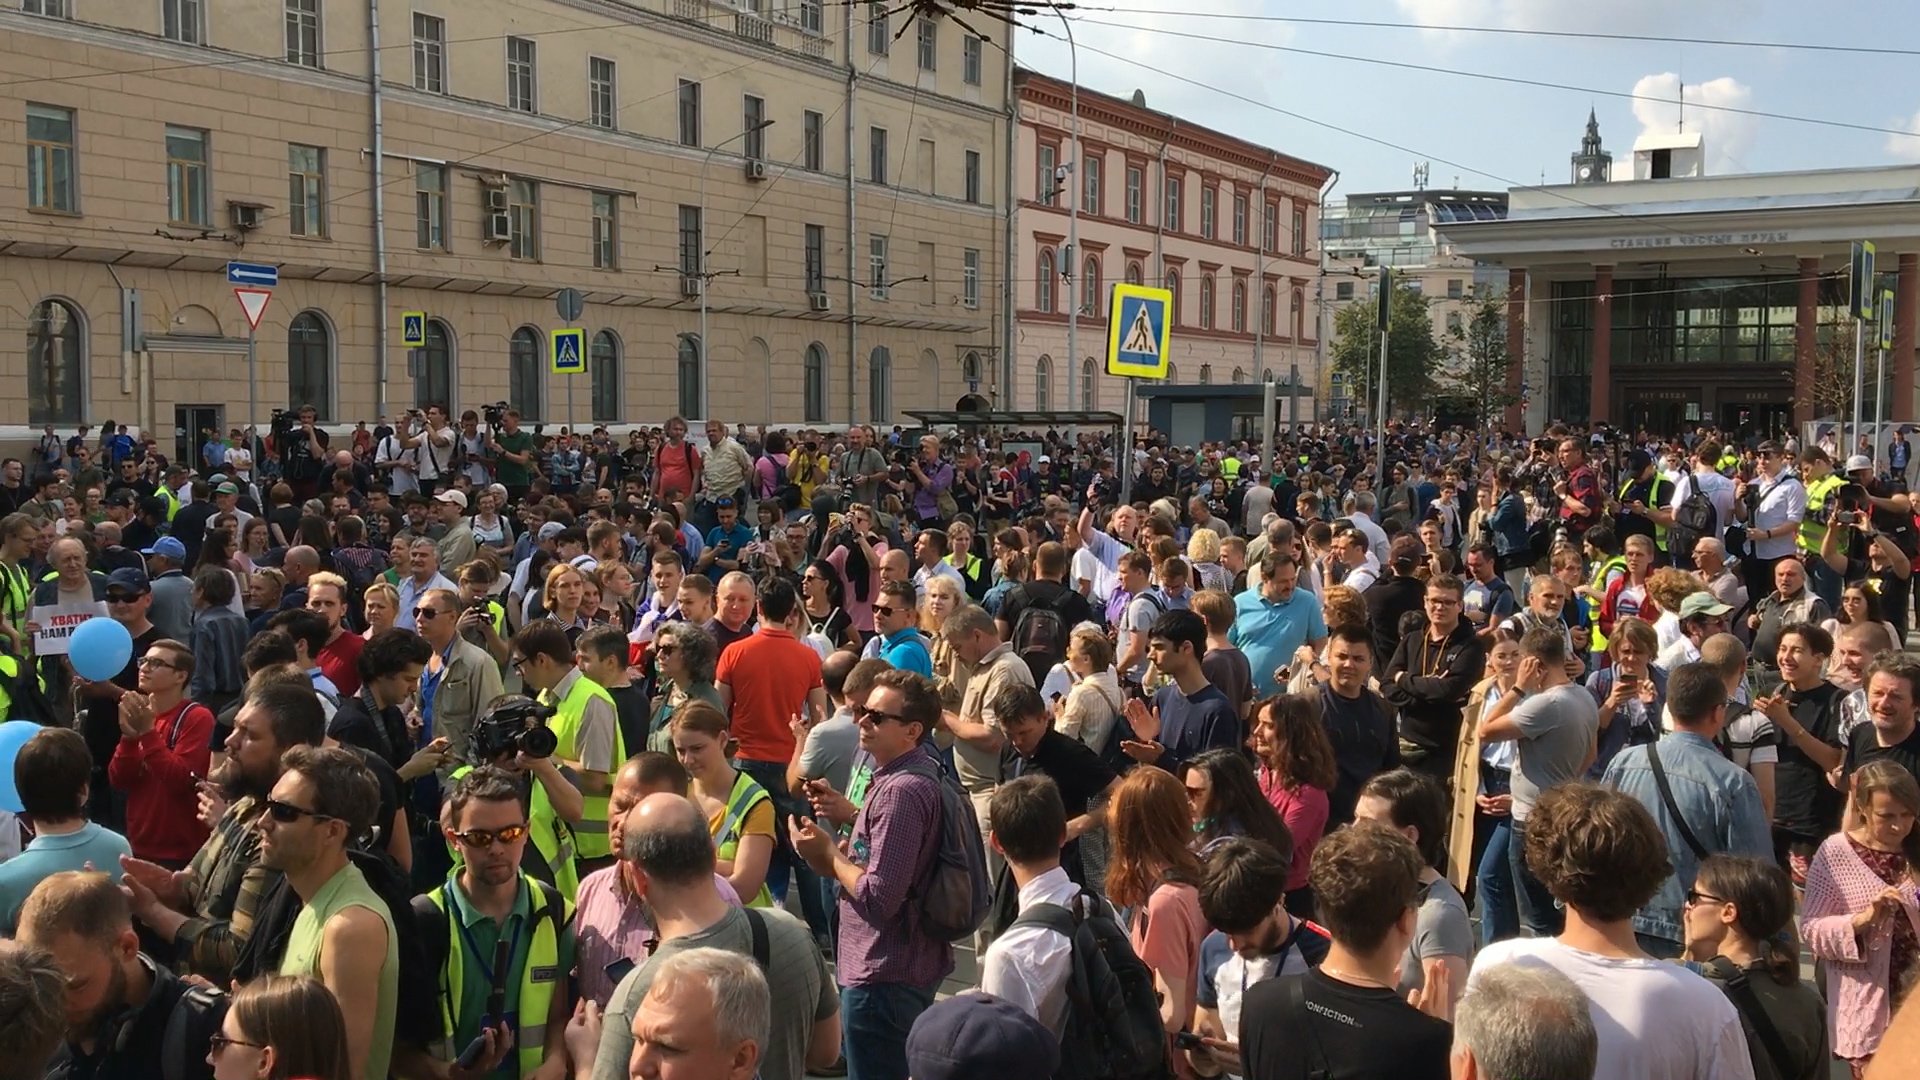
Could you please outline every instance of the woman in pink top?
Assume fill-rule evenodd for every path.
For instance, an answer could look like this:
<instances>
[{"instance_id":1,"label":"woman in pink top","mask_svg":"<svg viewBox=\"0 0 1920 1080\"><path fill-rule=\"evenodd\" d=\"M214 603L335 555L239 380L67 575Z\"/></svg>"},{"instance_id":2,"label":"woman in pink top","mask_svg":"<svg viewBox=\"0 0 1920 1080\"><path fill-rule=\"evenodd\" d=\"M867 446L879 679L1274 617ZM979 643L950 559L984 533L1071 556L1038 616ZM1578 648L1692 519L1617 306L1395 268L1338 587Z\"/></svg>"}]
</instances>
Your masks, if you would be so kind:
<instances>
[{"instance_id":1,"label":"woman in pink top","mask_svg":"<svg viewBox=\"0 0 1920 1080\"><path fill-rule=\"evenodd\" d=\"M1297 918L1311 918L1313 905L1311 888L1306 881L1313 851L1324 834L1330 813L1328 792L1337 779L1334 753L1320 721L1316 701L1303 695L1282 694L1255 705L1248 743L1259 763L1258 776L1261 790L1285 823L1294 843L1285 899L1286 910Z\"/></svg>"},{"instance_id":2,"label":"woman in pink top","mask_svg":"<svg viewBox=\"0 0 1920 1080\"><path fill-rule=\"evenodd\" d=\"M880 593L880 563L887 550L885 539L876 532L873 510L865 504L855 503L850 506L840 528L832 528L829 522L820 525L828 529L821 546L821 557L831 564L843 581L845 595L845 610L856 630L869 638L874 632L872 604ZM863 563L865 569L857 574L849 571L848 564L851 559L858 571ZM865 581L856 583L855 576L864 577Z\"/></svg>"},{"instance_id":3,"label":"woman in pink top","mask_svg":"<svg viewBox=\"0 0 1920 1080\"><path fill-rule=\"evenodd\" d=\"M1920 954L1920 894L1916 894L1916 873L1920 873L1920 833L1914 826L1920 811L1920 783L1902 766L1888 759L1863 764L1853 775L1851 804L1842 831L1824 841L1808 869L1801 930L1814 956L1825 959L1829 978L1828 1013L1834 1054L1849 1061L1857 1080L1878 1048L1892 1013L1911 989Z\"/></svg>"},{"instance_id":4,"label":"woman in pink top","mask_svg":"<svg viewBox=\"0 0 1920 1080\"><path fill-rule=\"evenodd\" d=\"M1116 786L1108 809L1109 861L1106 880L1107 896L1116 906L1130 912L1130 938L1134 950L1153 972L1161 998L1161 1015L1169 1036L1191 1029L1198 981L1201 944L1209 929L1200 911L1197 889L1203 870L1190 845L1191 835L1184 788L1169 772L1154 767L1135 768ZM1174 1053L1168 1048L1181 1077L1191 1077L1185 1053Z\"/></svg>"}]
</instances>

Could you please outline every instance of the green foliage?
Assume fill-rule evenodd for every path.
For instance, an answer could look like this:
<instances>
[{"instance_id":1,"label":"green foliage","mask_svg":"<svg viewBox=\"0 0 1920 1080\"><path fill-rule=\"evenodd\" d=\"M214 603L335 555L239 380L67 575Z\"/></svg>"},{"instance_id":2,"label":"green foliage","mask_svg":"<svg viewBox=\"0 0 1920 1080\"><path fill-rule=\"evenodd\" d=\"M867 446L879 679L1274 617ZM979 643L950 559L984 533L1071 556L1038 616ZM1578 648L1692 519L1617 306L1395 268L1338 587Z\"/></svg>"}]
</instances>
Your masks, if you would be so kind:
<instances>
[{"instance_id":1,"label":"green foliage","mask_svg":"<svg viewBox=\"0 0 1920 1080\"><path fill-rule=\"evenodd\" d=\"M1448 333L1446 345L1450 358L1441 380L1442 391L1474 404L1482 428L1491 427L1507 406L1519 399L1506 388L1511 359L1508 350L1505 304L1499 296L1486 295L1475 298L1460 326Z\"/></svg>"},{"instance_id":2,"label":"green foliage","mask_svg":"<svg viewBox=\"0 0 1920 1080\"><path fill-rule=\"evenodd\" d=\"M1418 413L1434 389L1434 377L1445 352L1434 336L1426 296L1412 290L1396 286L1392 300L1388 346L1388 415ZM1376 321L1377 307L1373 302L1355 302L1340 309L1335 316L1332 362L1336 371L1343 373L1357 402L1370 413L1377 400L1374 378L1378 366L1379 334Z\"/></svg>"}]
</instances>

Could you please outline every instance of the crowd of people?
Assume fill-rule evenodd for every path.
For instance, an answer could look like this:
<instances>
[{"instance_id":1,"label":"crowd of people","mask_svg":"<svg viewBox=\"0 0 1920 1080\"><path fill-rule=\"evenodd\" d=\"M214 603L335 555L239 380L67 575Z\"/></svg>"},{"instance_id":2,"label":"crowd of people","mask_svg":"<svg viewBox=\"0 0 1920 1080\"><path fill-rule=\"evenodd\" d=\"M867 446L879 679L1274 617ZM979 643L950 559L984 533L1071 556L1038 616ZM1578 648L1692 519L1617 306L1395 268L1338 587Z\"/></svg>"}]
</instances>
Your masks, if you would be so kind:
<instances>
[{"instance_id":1,"label":"crowd of people","mask_svg":"<svg viewBox=\"0 0 1920 1080\"><path fill-rule=\"evenodd\" d=\"M267 434L206 432L193 461L172 461L119 426L42 438L30 460L0 464L0 682L8 718L39 723L12 763L20 814L0 827L0 1077L568 1080L941 1080L994 1074L1083 1078L1787 1078L1912 1076L1920 1060L1920 727L1920 663L1905 650L1920 539L1905 477L1818 443L1554 428L1538 438L1396 426L1383 441L1335 428L1192 448L1092 434L754 430L719 423L548 434L505 407L453 417L437 405L339 435L296 408ZM91 606L126 629L133 653L112 679L81 677L41 619Z\"/></svg>"}]
</instances>

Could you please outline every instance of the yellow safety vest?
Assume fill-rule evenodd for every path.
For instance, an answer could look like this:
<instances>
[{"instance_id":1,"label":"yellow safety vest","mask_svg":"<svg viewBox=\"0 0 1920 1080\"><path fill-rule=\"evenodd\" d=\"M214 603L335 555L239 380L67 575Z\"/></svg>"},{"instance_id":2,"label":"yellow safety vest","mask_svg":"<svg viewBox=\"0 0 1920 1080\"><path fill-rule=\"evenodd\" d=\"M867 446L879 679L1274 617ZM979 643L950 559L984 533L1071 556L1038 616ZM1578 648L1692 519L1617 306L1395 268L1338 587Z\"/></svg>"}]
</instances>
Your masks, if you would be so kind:
<instances>
[{"instance_id":1,"label":"yellow safety vest","mask_svg":"<svg viewBox=\"0 0 1920 1080\"><path fill-rule=\"evenodd\" d=\"M541 703L553 705L556 712L550 727L558 741L556 756L569 760L579 761L577 742L587 703L596 698L605 702L609 711L617 715L617 708L607 690L582 674L575 679L566 696L556 703L551 700L551 693L543 691L540 696ZM584 806L581 820L573 825L576 856L583 859L603 858L612 855L608 835L609 793L583 794ZM617 721L614 728L614 763L616 768L627 759Z\"/></svg>"},{"instance_id":2,"label":"yellow safety vest","mask_svg":"<svg viewBox=\"0 0 1920 1080\"><path fill-rule=\"evenodd\" d=\"M542 1065L547 1021L556 987L567 977L560 969L560 927L572 920L572 903L565 894L548 895L548 887L522 873L522 883L529 893L529 916L531 944L522 969L516 1013L518 1020L514 1041L519 1076L528 1077ZM453 1061L461 1048L452 1045L462 1008L465 954L446 893L452 879L428 893L431 902L445 915L448 940L447 961L441 972L441 996L443 1029L447 1034L437 1052L441 1060Z\"/></svg>"},{"instance_id":3,"label":"yellow safety vest","mask_svg":"<svg viewBox=\"0 0 1920 1080\"><path fill-rule=\"evenodd\" d=\"M547 869L553 885L566 897L576 896L579 885L579 878L575 864L575 843L571 827L558 816L538 779L530 778L528 838ZM449 840L448 847L455 870L463 864L458 848ZM461 766L450 775L449 784L456 782L472 770L472 766Z\"/></svg>"},{"instance_id":4,"label":"yellow safety vest","mask_svg":"<svg viewBox=\"0 0 1920 1080\"><path fill-rule=\"evenodd\" d=\"M1651 509L1663 509L1666 501L1661 496L1661 485L1666 484L1668 488L1667 495L1671 495L1672 485L1657 473L1649 485L1647 506ZM1656 547L1663 552L1667 550L1667 538L1668 526L1654 521ZM1617 496L1617 500L1624 504L1629 490L1638 482L1630 480L1623 483Z\"/></svg>"},{"instance_id":5,"label":"yellow safety vest","mask_svg":"<svg viewBox=\"0 0 1920 1080\"><path fill-rule=\"evenodd\" d=\"M740 831L747 815L761 802L770 800L770 796L762 786L744 772L736 771L736 779L729 794L721 827L714 835L716 846L716 857L721 860L732 861L736 856L742 835ZM757 893L746 901L747 906L766 908L773 905L768 885L764 881Z\"/></svg>"},{"instance_id":6,"label":"yellow safety vest","mask_svg":"<svg viewBox=\"0 0 1920 1080\"><path fill-rule=\"evenodd\" d=\"M1596 655L1606 652L1608 638L1601 631L1599 617L1602 601L1590 601L1588 612L1590 624L1590 651ZM1596 566L1589 588L1604 593L1607 579L1615 569L1626 572L1627 566L1624 556L1613 556Z\"/></svg>"},{"instance_id":7,"label":"yellow safety vest","mask_svg":"<svg viewBox=\"0 0 1920 1080\"><path fill-rule=\"evenodd\" d=\"M31 604L34 585L29 572L24 566L16 566L0 562L0 576L5 579L0 585L5 590L0 596L0 616L16 630L23 630Z\"/></svg>"},{"instance_id":8,"label":"yellow safety vest","mask_svg":"<svg viewBox=\"0 0 1920 1080\"><path fill-rule=\"evenodd\" d=\"M1825 503L1829 495L1846 483L1845 477L1830 473L1806 484L1807 498L1806 510L1797 533L1797 545L1800 550L1810 554L1817 555L1825 538L1827 527L1825 520Z\"/></svg>"},{"instance_id":9,"label":"yellow safety vest","mask_svg":"<svg viewBox=\"0 0 1920 1080\"><path fill-rule=\"evenodd\" d=\"M166 519L170 524L174 519L181 505L176 494L163 483L158 486L156 493L162 497L166 504Z\"/></svg>"},{"instance_id":10,"label":"yellow safety vest","mask_svg":"<svg viewBox=\"0 0 1920 1080\"><path fill-rule=\"evenodd\" d=\"M1739 467L1740 461L1739 455L1731 452L1725 452L1716 464L1716 470L1724 475L1729 475Z\"/></svg>"}]
</instances>

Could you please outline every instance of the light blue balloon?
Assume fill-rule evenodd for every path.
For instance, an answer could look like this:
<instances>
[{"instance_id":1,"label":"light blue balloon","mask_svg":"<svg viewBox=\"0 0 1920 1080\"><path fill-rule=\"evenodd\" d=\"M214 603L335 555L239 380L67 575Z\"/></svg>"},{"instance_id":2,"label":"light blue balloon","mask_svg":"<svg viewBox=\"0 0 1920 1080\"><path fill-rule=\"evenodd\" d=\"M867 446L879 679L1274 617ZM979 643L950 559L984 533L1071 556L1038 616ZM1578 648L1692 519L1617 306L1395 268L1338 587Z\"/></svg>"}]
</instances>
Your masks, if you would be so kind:
<instances>
[{"instance_id":1,"label":"light blue balloon","mask_svg":"<svg viewBox=\"0 0 1920 1080\"><path fill-rule=\"evenodd\" d=\"M15 761L20 750L30 738L41 730L41 725L29 720L13 720L0 724L0 809L15 813L21 813L23 808L16 789L15 774Z\"/></svg>"},{"instance_id":2,"label":"light blue balloon","mask_svg":"<svg viewBox=\"0 0 1920 1080\"><path fill-rule=\"evenodd\" d=\"M97 682L109 681L120 674L132 657L132 639L128 629L112 618L93 618L82 624L69 638L69 661L75 672L83 678Z\"/></svg>"}]
</instances>

